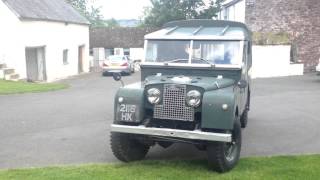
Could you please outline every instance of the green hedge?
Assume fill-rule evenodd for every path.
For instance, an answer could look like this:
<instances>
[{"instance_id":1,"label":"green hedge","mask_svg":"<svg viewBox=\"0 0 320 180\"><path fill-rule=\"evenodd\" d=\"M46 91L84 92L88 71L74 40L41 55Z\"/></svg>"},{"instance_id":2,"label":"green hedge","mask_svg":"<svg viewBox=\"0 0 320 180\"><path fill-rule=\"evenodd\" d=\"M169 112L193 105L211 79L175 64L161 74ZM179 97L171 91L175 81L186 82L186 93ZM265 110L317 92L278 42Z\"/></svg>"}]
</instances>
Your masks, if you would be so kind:
<instances>
[{"instance_id":1,"label":"green hedge","mask_svg":"<svg viewBox=\"0 0 320 180\"><path fill-rule=\"evenodd\" d=\"M274 33L267 33L257 32L253 32L253 43L256 45L290 45L293 43L290 37L290 34L284 32Z\"/></svg>"}]
</instances>

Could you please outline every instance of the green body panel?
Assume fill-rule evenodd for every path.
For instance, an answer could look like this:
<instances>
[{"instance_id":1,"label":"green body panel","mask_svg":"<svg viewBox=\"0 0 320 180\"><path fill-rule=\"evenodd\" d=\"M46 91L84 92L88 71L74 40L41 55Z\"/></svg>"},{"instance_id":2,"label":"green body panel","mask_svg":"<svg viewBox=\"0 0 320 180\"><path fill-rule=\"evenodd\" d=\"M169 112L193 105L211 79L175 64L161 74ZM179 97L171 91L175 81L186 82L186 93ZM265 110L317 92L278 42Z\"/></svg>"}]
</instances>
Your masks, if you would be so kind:
<instances>
[{"instance_id":1,"label":"green body panel","mask_svg":"<svg viewBox=\"0 0 320 180\"><path fill-rule=\"evenodd\" d=\"M234 84L234 80L222 78L220 79L216 77L211 77L191 76L173 76L165 75L163 76L150 76L146 78L145 83L146 86L150 85L161 84L181 84L189 86L194 86L199 87L206 91L216 90L216 89L228 87Z\"/></svg>"},{"instance_id":2,"label":"green body panel","mask_svg":"<svg viewBox=\"0 0 320 180\"><path fill-rule=\"evenodd\" d=\"M203 96L202 106L201 127L201 128L208 129L222 129L229 130L233 129L233 125L235 117L235 113L238 102L238 99L235 92L235 88L236 87L232 86L227 88L210 91L205 92ZM223 103L228 105L228 109L223 111L222 107Z\"/></svg>"},{"instance_id":3,"label":"green body panel","mask_svg":"<svg viewBox=\"0 0 320 180\"><path fill-rule=\"evenodd\" d=\"M163 75L174 76L178 76L182 75L187 76L208 77L216 77L222 74L224 78L232 79L235 81L239 81L241 78L241 69L228 69L224 68L222 69L217 68L197 67L189 67L161 66L157 66L141 65L141 81L144 81L147 77L155 75L160 72Z\"/></svg>"},{"instance_id":4,"label":"green body panel","mask_svg":"<svg viewBox=\"0 0 320 180\"><path fill-rule=\"evenodd\" d=\"M118 99L119 97L123 97L124 101L122 102L123 104L136 105L138 109L137 110L135 114L136 120L141 121L143 120L144 114L144 104L145 100L144 95L144 89L140 82L132 84L123 87L118 90L115 97L114 104L114 120L115 122L119 121L117 114L119 111L119 104Z\"/></svg>"},{"instance_id":5,"label":"green body panel","mask_svg":"<svg viewBox=\"0 0 320 180\"><path fill-rule=\"evenodd\" d=\"M186 76L173 76L165 75L163 76L148 76L145 81L125 86L119 89L115 97L114 117L116 122L120 120L118 116L119 110L119 105L118 98L123 96L124 100L121 104L136 105L138 108L135 114L136 123L143 121L145 113L145 109L153 109L153 105L147 102L145 96L145 91L151 88L158 88L163 95L163 90L164 84L182 84L187 86L187 91L194 90L198 90L203 94L202 99L202 103L200 107L196 109L196 112L201 112L201 129L214 129L229 130L233 128L235 113L237 107L241 109L241 101L239 95L240 91L233 79L212 77ZM221 108L223 104L228 104L228 110L226 111ZM179 80L181 77L183 80Z\"/></svg>"}]
</instances>

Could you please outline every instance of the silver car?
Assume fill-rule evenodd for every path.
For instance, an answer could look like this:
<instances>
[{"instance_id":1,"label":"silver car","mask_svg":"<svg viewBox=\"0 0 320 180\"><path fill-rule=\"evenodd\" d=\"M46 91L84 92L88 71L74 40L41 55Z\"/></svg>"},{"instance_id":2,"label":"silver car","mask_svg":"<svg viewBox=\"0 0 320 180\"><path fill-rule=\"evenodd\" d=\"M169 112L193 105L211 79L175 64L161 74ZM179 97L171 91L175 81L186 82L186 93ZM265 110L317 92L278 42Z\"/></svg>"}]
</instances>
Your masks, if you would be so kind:
<instances>
[{"instance_id":1,"label":"silver car","mask_svg":"<svg viewBox=\"0 0 320 180\"><path fill-rule=\"evenodd\" d=\"M135 70L133 61L127 56L125 55L111 55L113 56L109 56L104 62L102 66L103 70L103 74L108 73L112 73L117 72L129 74L134 73Z\"/></svg>"}]
</instances>

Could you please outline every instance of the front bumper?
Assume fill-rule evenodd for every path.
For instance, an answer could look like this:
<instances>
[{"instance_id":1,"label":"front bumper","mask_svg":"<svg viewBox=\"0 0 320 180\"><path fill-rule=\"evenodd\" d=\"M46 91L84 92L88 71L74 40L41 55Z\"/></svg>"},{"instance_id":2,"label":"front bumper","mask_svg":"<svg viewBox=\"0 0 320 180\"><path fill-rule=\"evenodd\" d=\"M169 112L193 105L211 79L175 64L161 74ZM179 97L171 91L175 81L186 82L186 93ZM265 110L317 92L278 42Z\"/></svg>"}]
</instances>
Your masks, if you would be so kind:
<instances>
[{"instance_id":1,"label":"front bumper","mask_svg":"<svg viewBox=\"0 0 320 180\"><path fill-rule=\"evenodd\" d=\"M172 129L164 128L153 128L142 126L132 126L120 125L112 124L111 127L111 131L114 132L125 133L134 134L145 135L162 137L179 138L193 140L217 141L222 142L231 142L232 140L232 135L227 133L217 133L205 132L198 130L191 131L185 130Z\"/></svg>"}]
</instances>

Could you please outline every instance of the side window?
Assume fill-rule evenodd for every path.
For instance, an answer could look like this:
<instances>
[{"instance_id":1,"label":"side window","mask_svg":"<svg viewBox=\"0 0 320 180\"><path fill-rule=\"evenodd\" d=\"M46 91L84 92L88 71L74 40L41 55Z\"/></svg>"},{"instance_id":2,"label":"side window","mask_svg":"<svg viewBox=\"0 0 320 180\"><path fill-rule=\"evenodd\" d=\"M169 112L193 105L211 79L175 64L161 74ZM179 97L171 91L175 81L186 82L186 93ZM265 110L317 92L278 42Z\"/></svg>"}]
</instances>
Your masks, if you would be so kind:
<instances>
[{"instance_id":1,"label":"side window","mask_svg":"<svg viewBox=\"0 0 320 180\"><path fill-rule=\"evenodd\" d=\"M248 47L248 43L246 42L244 42L243 56L243 63L246 64L247 64L247 57Z\"/></svg>"},{"instance_id":2,"label":"side window","mask_svg":"<svg viewBox=\"0 0 320 180\"><path fill-rule=\"evenodd\" d=\"M69 50L68 49L64 49L63 52L63 64L65 65L69 64L68 60L68 56Z\"/></svg>"},{"instance_id":3,"label":"side window","mask_svg":"<svg viewBox=\"0 0 320 180\"><path fill-rule=\"evenodd\" d=\"M248 41L248 53L247 58L248 60L247 61L248 67L251 67L252 65L252 42L250 41Z\"/></svg>"}]
</instances>

